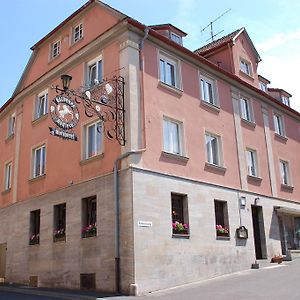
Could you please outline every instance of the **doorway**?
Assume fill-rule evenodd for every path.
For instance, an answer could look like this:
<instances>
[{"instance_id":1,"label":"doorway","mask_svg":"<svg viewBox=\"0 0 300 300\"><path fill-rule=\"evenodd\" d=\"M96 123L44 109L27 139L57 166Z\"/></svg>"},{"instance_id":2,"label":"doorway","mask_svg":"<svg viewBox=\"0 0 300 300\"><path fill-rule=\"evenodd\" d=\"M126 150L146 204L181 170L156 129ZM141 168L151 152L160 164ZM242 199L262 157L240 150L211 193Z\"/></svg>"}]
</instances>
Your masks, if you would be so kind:
<instances>
[{"instance_id":1,"label":"doorway","mask_svg":"<svg viewBox=\"0 0 300 300\"><path fill-rule=\"evenodd\" d=\"M7 245L6 243L4 244L0 244L0 283L1 281L3 282L5 278L6 264L6 255L7 249Z\"/></svg>"},{"instance_id":2,"label":"doorway","mask_svg":"<svg viewBox=\"0 0 300 300\"><path fill-rule=\"evenodd\" d=\"M267 259L267 251L266 244L265 231L264 226L263 211L261 206L253 205L251 206L252 214L253 231L254 237L255 251L256 259Z\"/></svg>"}]
</instances>

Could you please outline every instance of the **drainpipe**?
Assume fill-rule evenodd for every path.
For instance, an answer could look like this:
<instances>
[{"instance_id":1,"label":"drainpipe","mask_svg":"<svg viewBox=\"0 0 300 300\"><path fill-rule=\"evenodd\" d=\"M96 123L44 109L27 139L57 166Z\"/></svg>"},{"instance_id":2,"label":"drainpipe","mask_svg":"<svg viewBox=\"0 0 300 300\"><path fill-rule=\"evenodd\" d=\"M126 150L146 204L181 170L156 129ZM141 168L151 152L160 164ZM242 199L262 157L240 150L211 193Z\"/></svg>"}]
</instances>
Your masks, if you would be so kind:
<instances>
[{"instance_id":1,"label":"drainpipe","mask_svg":"<svg viewBox=\"0 0 300 300\"><path fill-rule=\"evenodd\" d=\"M114 191L115 213L115 280L116 292L120 294L121 288L120 265L120 196L119 181L119 177L118 168L119 162L131 155L133 154L137 154L145 151L145 149L140 149L138 150L132 150L122 154L115 160L113 174L114 172Z\"/></svg>"},{"instance_id":2,"label":"drainpipe","mask_svg":"<svg viewBox=\"0 0 300 300\"><path fill-rule=\"evenodd\" d=\"M150 28L146 27L144 30L144 35L139 44L139 62L140 68L139 73L140 85L140 89L141 109L141 113L143 121L142 126L143 126L142 131L142 135L143 147L146 148L146 137L145 128L146 120L145 109L144 90L144 43L145 41L148 37Z\"/></svg>"}]
</instances>

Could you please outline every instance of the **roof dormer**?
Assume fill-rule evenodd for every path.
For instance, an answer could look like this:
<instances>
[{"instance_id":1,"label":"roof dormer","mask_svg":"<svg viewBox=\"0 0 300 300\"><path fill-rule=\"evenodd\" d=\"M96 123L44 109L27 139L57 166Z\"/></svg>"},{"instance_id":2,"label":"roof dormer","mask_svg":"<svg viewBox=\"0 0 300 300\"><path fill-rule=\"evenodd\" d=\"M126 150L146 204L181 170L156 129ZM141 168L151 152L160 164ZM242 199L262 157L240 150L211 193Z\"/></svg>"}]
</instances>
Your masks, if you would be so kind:
<instances>
[{"instance_id":1,"label":"roof dormer","mask_svg":"<svg viewBox=\"0 0 300 300\"><path fill-rule=\"evenodd\" d=\"M152 29L171 40L177 43L178 44L183 45L183 37L187 36L187 33L183 32L183 31L176 27L171 24L160 24L158 25L154 25L148 26Z\"/></svg>"},{"instance_id":2,"label":"roof dormer","mask_svg":"<svg viewBox=\"0 0 300 300\"><path fill-rule=\"evenodd\" d=\"M286 91L282 89L276 88L268 88L268 91L270 95L280 102L290 107L290 98L293 96L290 94Z\"/></svg>"},{"instance_id":3,"label":"roof dormer","mask_svg":"<svg viewBox=\"0 0 300 300\"><path fill-rule=\"evenodd\" d=\"M268 84L270 84L270 81L264 77L260 75L258 75L259 85L259 89L267 93L268 93Z\"/></svg>"}]
</instances>

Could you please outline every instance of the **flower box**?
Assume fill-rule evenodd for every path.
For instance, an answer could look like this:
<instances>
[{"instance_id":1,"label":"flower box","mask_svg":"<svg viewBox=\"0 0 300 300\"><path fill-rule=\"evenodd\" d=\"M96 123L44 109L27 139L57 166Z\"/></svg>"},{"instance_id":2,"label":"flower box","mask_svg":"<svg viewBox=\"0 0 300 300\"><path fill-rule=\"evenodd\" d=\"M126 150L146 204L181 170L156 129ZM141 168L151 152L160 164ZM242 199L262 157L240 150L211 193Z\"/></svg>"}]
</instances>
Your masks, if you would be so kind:
<instances>
[{"instance_id":1,"label":"flower box","mask_svg":"<svg viewBox=\"0 0 300 300\"><path fill-rule=\"evenodd\" d=\"M39 244L39 234L34 234L30 237L29 241L29 245L34 245Z\"/></svg>"},{"instance_id":2,"label":"flower box","mask_svg":"<svg viewBox=\"0 0 300 300\"><path fill-rule=\"evenodd\" d=\"M55 242L64 241L66 240L66 236L65 229L61 228L63 229L54 230L53 235L53 241Z\"/></svg>"},{"instance_id":3,"label":"flower box","mask_svg":"<svg viewBox=\"0 0 300 300\"><path fill-rule=\"evenodd\" d=\"M188 225L188 224L178 222L177 220L176 222L172 223L173 234L189 235L187 234L189 234Z\"/></svg>"},{"instance_id":4,"label":"flower box","mask_svg":"<svg viewBox=\"0 0 300 300\"><path fill-rule=\"evenodd\" d=\"M82 238L86 238L93 237L97 235L97 229L96 222L95 224L91 224L87 226L83 227L82 232Z\"/></svg>"}]
</instances>

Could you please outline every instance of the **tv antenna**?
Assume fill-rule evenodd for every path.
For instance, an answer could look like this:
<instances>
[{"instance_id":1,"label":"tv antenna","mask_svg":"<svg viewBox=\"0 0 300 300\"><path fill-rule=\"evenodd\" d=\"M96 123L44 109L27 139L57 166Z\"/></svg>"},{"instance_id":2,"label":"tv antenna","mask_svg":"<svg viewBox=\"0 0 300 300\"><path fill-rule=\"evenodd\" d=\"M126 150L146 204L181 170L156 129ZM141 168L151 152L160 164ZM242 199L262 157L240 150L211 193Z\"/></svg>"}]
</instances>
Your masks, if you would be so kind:
<instances>
[{"instance_id":1,"label":"tv antenna","mask_svg":"<svg viewBox=\"0 0 300 300\"><path fill-rule=\"evenodd\" d=\"M229 9L220 15L215 19L209 23L206 27L201 30L201 33L205 30L210 27L210 33L211 37L210 38L205 41L207 41L211 40L212 42L214 41L214 37L218 35L224 31L224 30L219 31L218 33L214 34L213 29L213 23L214 23L219 19L224 16L224 15L230 11L231 11L231 8Z\"/></svg>"}]
</instances>

